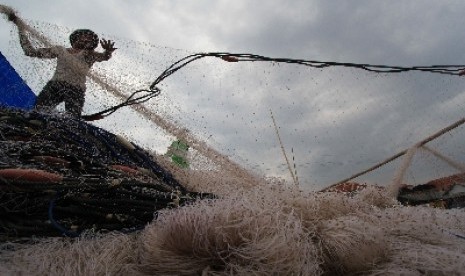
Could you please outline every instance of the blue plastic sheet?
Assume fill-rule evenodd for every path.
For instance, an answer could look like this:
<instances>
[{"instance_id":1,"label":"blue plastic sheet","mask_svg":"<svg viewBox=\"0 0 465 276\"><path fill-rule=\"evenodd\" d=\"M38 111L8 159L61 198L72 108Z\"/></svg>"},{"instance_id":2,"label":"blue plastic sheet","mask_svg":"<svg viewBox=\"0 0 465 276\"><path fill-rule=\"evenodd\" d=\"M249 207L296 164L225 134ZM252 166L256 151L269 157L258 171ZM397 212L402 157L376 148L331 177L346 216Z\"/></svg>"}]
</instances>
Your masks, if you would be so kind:
<instances>
[{"instance_id":1,"label":"blue plastic sheet","mask_svg":"<svg viewBox=\"0 0 465 276\"><path fill-rule=\"evenodd\" d=\"M0 53L0 106L15 108L26 109L26 110L31 109L34 105L36 98L36 96L30 88L18 74L1 52Z\"/></svg>"}]
</instances>

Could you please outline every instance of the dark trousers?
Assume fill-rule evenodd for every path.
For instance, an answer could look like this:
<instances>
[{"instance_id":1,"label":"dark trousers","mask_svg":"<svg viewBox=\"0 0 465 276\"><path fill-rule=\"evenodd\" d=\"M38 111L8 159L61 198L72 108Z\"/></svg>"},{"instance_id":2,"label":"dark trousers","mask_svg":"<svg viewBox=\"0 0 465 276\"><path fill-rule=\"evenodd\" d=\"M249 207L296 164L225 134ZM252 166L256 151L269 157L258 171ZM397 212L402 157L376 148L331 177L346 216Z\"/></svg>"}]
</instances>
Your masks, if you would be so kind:
<instances>
[{"instance_id":1,"label":"dark trousers","mask_svg":"<svg viewBox=\"0 0 465 276\"><path fill-rule=\"evenodd\" d=\"M37 109L51 108L55 107L62 102L65 102L65 108L67 112L75 116L80 117L82 112L83 107L85 98L85 92L82 88L75 86L63 81L49 81L44 87L38 96L35 105Z\"/></svg>"}]
</instances>

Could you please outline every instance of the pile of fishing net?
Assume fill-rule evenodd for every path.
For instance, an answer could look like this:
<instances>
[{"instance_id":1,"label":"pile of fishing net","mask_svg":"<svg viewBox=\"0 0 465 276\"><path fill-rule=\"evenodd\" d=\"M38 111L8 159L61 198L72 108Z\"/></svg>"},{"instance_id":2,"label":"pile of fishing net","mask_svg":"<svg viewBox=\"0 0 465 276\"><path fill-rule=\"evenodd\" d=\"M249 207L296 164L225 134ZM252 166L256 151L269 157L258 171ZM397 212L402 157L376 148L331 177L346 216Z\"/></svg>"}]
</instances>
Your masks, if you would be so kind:
<instances>
[{"instance_id":1,"label":"pile of fishing net","mask_svg":"<svg viewBox=\"0 0 465 276\"><path fill-rule=\"evenodd\" d=\"M217 54L195 54L150 44L115 39L119 48L110 62L95 67L89 76L85 114L108 109L113 118L93 122L116 133L132 134L132 141L151 141L144 148L166 148L160 141L184 140L191 150L190 169L181 168L159 156L151 156L131 142L73 118L37 113L1 112L0 197L0 274L79 275L378 275L392 274L421 275L459 274L465 271L465 216L462 209L441 209L428 206L403 206L384 190L369 186L355 193L301 191L297 186L317 188L337 180L359 167L371 165L396 149L409 147L430 133L430 126L442 126L456 120L463 103L463 84L454 76L443 77L444 72L455 76L463 68L455 67L429 76L435 85L418 89L413 84L425 80L421 74L395 74L399 87L386 85L386 74L357 73L359 69L374 71L370 68L332 68L336 66L353 67L357 64L307 62L303 60L274 59L253 55ZM39 91L52 74L53 62L24 57L14 32L10 61L35 92ZM422 187L401 193L403 203L420 204L443 200L447 208L456 207L463 199L460 189L437 190ZM45 48L50 44L67 45L70 28L32 21L38 30L28 27L33 44ZM410 173L407 183L422 183L452 173L429 155L402 167L421 172L421 179ZM460 160L464 153L462 127L433 146L452 159ZM397 166L393 164L384 171L367 179L368 183L386 183ZM268 177L288 178L288 169L295 186L256 176L254 172L267 172ZM287 162L285 143L291 146L293 165ZM377 124L361 124L363 117ZM459 196L443 198L455 190ZM204 57L216 58L193 64ZM130 103L129 108L113 109ZM154 82L154 71L161 73ZM463 188L462 181L452 186ZM406 69L395 67L391 73ZM399 177L399 186L405 178Z\"/></svg>"},{"instance_id":2,"label":"pile of fishing net","mask_svg":"<svg viewBox=\"0 0 465 276\"><path fill-rule=\"evenodd\" d=\"M366 185L356 192L307 192L276 179L255 178L253 184L240 177L220 177L224 171L185 170L159 156L153 156L127 140L86 123L57 113L49 114L2 109L0 113L1 142L0 173L1 219L0 274L75 275L268 275L344 275L348 274L371 275L397 274L416 275L453 275L465 270L465 214L462 209L446 209L427 206L403 206L382 188ZM216 197L199 192L213 192Z\"/></svg>"},{"instance_id":3,"label":"pile of fishing net","mask_svg":"<svg viewBox=\"0 0 465 276\"><path fill-rule=\"evenodd\" d=\"M369 187L350 197L343 193L329 192L323 193L302 191L297 188L269 182L251 189L240 189L239 181L234 192L230 189L218 198L202 200L181 208L161 210L156 219L140 232L131 234L111 233L103 235L88 234L74 240L58 238L42 240L33 245L4 244L0 256L0 273L5 274L34 272L43 275L256 275L457 275L465 271L465 213L460 209L441 209L422 206L411 207L401 206L381 189Z\"/></svg>"},{"instance_id":4,"label":"pile of fishing net","mask_svg":"<svg viewBox=\"0 0 465 276\"><path fill-rule=\"evenodd\" d=\"M0 153L0 240L14 240L21 237L28 238L32 236L77 236L83 231L135 230L141 228L153 219L157 210L181 205L207 195L189 192L166 170L155 161L149 153L123 138L79 120L58 113L49 114L8 109L0 109L0 132L1 136Z\"/></svg>"}]
</instances>

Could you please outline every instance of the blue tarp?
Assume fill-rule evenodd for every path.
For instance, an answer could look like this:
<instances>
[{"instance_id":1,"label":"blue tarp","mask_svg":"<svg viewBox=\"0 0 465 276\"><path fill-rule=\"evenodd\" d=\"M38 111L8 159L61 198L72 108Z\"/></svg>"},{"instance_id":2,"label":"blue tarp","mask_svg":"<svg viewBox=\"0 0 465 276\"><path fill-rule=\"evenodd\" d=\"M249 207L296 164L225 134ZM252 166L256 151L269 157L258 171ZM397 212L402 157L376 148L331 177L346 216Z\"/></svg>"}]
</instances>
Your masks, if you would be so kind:
<instances>
[{"instance_id":1,"label":"blue tarp","mask_svg":"<svg viewBox=\"0 0 465 276\"><path fill-rule=\"evenodd\" d=\"M4 106L9 107L25 109L31 109L34 105L36 98L36 96L22 78L21 78L0 51L0 106Z\"/></svg>"}]
</instances>

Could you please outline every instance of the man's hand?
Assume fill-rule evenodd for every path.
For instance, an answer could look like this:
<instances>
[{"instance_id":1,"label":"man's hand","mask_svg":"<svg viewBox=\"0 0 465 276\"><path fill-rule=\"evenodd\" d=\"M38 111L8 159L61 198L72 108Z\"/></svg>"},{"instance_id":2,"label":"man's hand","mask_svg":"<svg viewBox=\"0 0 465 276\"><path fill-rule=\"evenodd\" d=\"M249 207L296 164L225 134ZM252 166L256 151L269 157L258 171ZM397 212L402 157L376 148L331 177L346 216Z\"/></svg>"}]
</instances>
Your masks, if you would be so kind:
<instances>
[{"instance_id":1,"label":"man's hand","mask_svg":"<svg viewBox=\"0 0 465 276\"><path fill-rule=\"evenodd\" d=\"M115 43L110 40L101 39L100 42L101 45L104 50L105 48L105 51L111 53L117 49L117 48L114 47L114 45Z\"/></svg>"}]
</instances>

